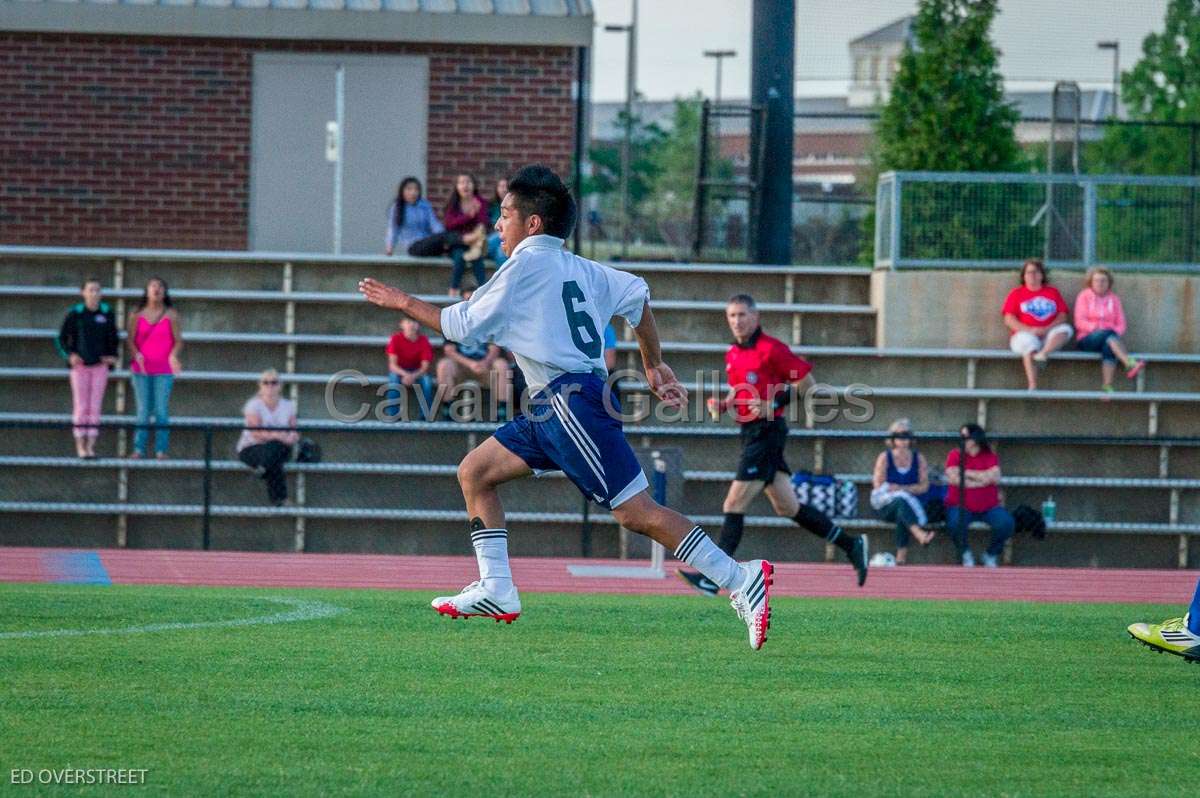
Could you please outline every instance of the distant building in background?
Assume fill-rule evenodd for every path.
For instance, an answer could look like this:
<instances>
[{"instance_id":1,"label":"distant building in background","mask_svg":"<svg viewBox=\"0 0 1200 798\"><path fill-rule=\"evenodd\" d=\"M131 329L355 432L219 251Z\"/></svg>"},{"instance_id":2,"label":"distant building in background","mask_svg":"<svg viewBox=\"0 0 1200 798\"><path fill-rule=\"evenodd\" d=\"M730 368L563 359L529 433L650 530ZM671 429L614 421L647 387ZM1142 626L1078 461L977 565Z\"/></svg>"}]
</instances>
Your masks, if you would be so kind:
<instances>
[{"instance_id":1,"label":"distant building in background","mask_svg":"<svg viewBox=\"0 0 1200 798\"><path fill-rule=\"evenodd\" d=\"M857 38L849 43L852 68L852 79L847 100L851 108L871 107L887 101L892 79L899 67L900 59L911 36L911 28L914 16L906 16Z\"/></svg>"}]
</instances>

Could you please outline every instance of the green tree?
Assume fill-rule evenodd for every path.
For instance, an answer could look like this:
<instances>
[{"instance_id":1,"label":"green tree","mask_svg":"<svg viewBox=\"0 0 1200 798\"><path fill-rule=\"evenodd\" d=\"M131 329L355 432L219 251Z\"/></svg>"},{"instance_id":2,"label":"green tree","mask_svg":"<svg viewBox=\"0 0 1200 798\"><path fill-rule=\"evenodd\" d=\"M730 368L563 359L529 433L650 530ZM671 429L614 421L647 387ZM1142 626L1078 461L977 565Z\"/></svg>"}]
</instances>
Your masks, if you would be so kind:
<instances>
[{"instance_id":1,"label":"green tree","mask_svg":"<svg viewBox=\"0 0 1200 798\"><path fill-rule=\"evenodd\" d=\"M668 135L658 124L646 123L636 114L632 117L630 167L630 196L634 208L648 197L658 170L657 152L663 145ZM608 200L619 201L622 166L621 152L624 141L620 138L592 143L588 153L591 164L591 173L583 178L583 196L597 194ZM628 116L621 110L614 128L623 131Z\"/></svg>"},{"instance_id":2,"label":"green tree","mask_svg":"<svg viewBox=\"0 0 1200 798\"><path fill-rule=\"evenodd\" d=\"M1086 152L1089 171L1149 175L1185 175L1191 173L1193 140L1189 125L1200 124L1200 0L1170 0L1162 32L1145 36L1140 60L1121 76L1121 96L1131 122L1176 123L1179 127L1152 125L1110 125L1103 139ZM1101 190L1097 221L1098 230L1097 255L1103 259L1114 261L1179 262L1196 260L1200 221L1195 191L1142 187L1106 187Z\"/></svg>"},{"instance_id":3,"label":"green tree","mask_svg":"<svg viewBox=\"0 0 1200 798\"><path fill-rule=\"evenodd\" d=\"M1019 112L1005 100L996 51L988 34L999 0L921 0L912 27L912 38L902 54L889 97L876 124L873 166L876 174L891 170L904 170L1009 172L1021 170L1025 164L1015 133ZM1017 230L1006 209L994 206L1000 192L990 191L988 219L971 218L982 210L969 204L981 201L977 187L930 184L905 190L903 254L907 257L997 257L979 250L979 244L1006 249L994 236ZM867 219L864 247L873 253L874 218Z\"/></svg>"},{"instance_id":4,"label":"green tree","mask_svg":"<svg viewBox=\"0 0 1200 798\"><path fill-rule=\"evenodd\" d=\"M654 176L651 193L639 207L641 215L654 225L659 236L668 243L678 248L686 247L691 241L702 118L702 98L698 95L688 99L676 98L670 132L653 154ZM710 139L709 149L708 176L714 179L730 179L734 172L732 161L717 152L718 142ZM722 211L719 199L710 203L708 219L713 220Z\"/></svg>"}]
</instances>

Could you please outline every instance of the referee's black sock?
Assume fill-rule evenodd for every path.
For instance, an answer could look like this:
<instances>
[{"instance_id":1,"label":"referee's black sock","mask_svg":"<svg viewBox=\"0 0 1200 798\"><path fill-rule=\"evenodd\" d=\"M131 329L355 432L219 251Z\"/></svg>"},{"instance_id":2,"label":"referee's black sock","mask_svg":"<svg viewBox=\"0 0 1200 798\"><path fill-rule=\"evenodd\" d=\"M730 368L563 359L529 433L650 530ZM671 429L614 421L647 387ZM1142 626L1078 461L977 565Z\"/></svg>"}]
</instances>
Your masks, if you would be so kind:
<instances>
[{"instance_id":1,"label":"referee's black sock","mask_svg":"<svg viewBox=\"0 0 1200 798\"><path fill-rule=\"evenodd\" d=\"M852 551L857 538L843 531L841 527L835 524L823 513L807 505L802 504L793 519L798 524L812 533L823 538L848 554Z\"/></svg>"},{"instance_id":2,"label":"referee's black sock","mask_svg":"<svg viewBox=\"0 0 1200 798\"><path fill-rule=\"evenodd\" d=\"M719 548L725 553L732 557L740 543L743 535L744 519L744 513L725 513L723 525L718 544Z\"/></svg>"}]
</instances>

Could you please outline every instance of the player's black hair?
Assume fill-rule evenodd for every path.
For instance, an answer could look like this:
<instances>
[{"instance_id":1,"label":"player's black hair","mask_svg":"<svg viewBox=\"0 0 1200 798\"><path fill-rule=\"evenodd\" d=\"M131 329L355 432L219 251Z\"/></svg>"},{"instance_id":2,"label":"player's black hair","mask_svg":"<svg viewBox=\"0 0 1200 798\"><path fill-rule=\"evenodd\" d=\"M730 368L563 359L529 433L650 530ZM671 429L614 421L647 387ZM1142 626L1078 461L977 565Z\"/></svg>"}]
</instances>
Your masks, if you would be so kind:
<instances>
[{"instance_id":1,"label":"player's black hair","mask_svg":"<svg viewBox=\"0 0 1200 798\"><path fill-rule=\"evenodd\" d=\"M990 452L991 448L986 437L984 429L977 423L966 423L960 429L962 434L962 438L975 441L979 446L982 452Z\"/></svg>"},{"instance_id":2,"label":"player's black hair","mask_svg":"<svg viewBox=\"0 0 1200 798\"><path fill-rule=\"evenodd\" d=\"M757 310L757 306L753 297L748 294L742 293L731 296L726 305L739 304L744 304L751 310Z\"/></svg>"},{"instance_id":3,"label":"player's black hair","mask_svg":"<svg viewBox=\"0 0 1200 798\"><path fill-rule=\"evenodd\" d=\"M560 178L549 167L539 164L524 166L509 179L508 192L513 198L513 206L526 218L535 215L541 217L545 234L565 239L571 235L577 221L577 208L570 192Z\"/></svg>"}]
</instances>

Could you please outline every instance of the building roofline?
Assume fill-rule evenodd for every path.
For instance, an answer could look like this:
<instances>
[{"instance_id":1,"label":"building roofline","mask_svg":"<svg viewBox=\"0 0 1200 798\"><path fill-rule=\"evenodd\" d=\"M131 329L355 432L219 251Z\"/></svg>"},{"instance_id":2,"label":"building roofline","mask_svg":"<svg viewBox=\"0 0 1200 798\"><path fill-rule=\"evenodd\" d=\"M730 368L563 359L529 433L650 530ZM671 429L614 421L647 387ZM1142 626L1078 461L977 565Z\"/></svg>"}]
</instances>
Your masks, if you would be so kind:
<instances>
[{"instance_id":1,"label":"building roofline","mask_svg":"<svg viewBox=\"0 0 1200 798\"><path fill-rule=\"evenodd\" d=\"M848 44L851 46L864 43L880 43L884 41L900 43L906 40L907 36L881 38L876 42L870 41L895 28L901 29L911 27L916 14L908 14L851 40Z\"/></svg>"},{"instance_id":2,"label":"building roofline","mask_svg":"<svg viewBox=\"0 0 1200 798\"><path fill-rule=\"evenodd\" d=\"M3 16L0 29L11 32L26 32L295 40L381 41L413 43L568 46L592 46L594 20L591 15L562 16L407 12L385 10L256 8L167 5L114 5L94 3L24 2L0 0Z\"/></svg>"}]
</instances>

